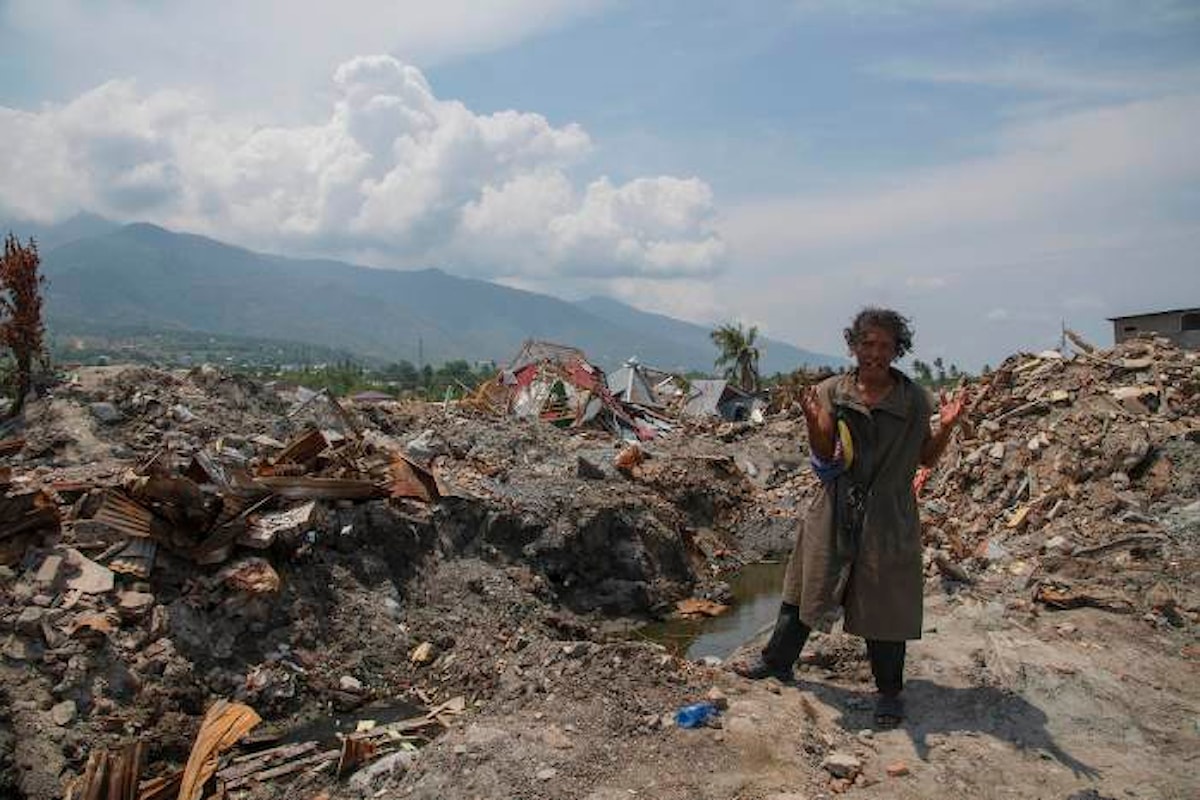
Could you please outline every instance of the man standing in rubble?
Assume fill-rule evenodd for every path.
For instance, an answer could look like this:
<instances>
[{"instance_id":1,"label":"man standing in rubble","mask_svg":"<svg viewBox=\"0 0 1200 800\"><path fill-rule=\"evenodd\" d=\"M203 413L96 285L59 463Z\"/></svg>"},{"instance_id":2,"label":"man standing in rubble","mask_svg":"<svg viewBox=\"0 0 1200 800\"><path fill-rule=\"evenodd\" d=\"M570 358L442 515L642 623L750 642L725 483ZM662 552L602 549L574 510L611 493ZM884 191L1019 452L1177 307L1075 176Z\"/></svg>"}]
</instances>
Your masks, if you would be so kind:
<instances>
[{"instance_id":1,"label":"man standing in rubble","mask_svg":"<svg viewBox=\"0 0 1200 800\"><path fill-rule=\"evenodd\" d=\"M843 333L857 365L853 371L832 377L807 390L802 401L813 466L824 485L804 518L786 573L781 607L770 641L754 661L733 667L742 677L792 680L794 665L812 629L829 630L839 608L844 611L844 630L864 638L878 692L875 713L878 726L895 726L903 720L902 688L906 641L921 638L923 586L922 544L913 481L919 465L932 466L942 454L965 407L966 390L951 399L942 396L936 424L931 424L934 402L929 393L891 365L913 347L910 321L891 309L865 308Z\"/></svg>"}]
</instances>

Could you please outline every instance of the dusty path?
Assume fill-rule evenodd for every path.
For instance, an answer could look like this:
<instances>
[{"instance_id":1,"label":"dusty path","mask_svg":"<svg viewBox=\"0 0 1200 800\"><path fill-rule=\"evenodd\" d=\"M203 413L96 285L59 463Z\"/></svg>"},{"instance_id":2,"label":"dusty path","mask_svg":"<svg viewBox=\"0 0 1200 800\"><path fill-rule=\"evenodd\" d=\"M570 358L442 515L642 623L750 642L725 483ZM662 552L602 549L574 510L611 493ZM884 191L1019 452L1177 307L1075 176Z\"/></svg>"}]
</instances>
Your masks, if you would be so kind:
<instances>
[{"instance_id":1,"label":"dusty path","mask_svg":"<svg viewBox=\"0 0 1200 800\"><path fill-rule=\"evenodd\" d=\"M619 732L588 716L612 699L574 697L568 709L556 702L530 702L511 712L483 714L448 734L419 757L419 768L386 796L647 798L812 799L836 794L821 760L834 751L859 758L864 779L844 791L861 798L1133 798L1149 800L1196 798L1200 692L1196 664L1179 656L1180 639L1154 631L1141 619L1085 610L1021 617L997 603L933 596L927 600L927 637L911 648L907 692L910 720L901 729L873 732L869 672L858 641L839 634L814 639L809 658L824 666L802 665L797 686L745 681L720 668L683 666L688 683L718 686L731 701L719 729L682 730L675 727ZM909 774L890 778L885 768L901 761ZM664 671L648 682L671 685Z\"/></svg>"}]
</instances>

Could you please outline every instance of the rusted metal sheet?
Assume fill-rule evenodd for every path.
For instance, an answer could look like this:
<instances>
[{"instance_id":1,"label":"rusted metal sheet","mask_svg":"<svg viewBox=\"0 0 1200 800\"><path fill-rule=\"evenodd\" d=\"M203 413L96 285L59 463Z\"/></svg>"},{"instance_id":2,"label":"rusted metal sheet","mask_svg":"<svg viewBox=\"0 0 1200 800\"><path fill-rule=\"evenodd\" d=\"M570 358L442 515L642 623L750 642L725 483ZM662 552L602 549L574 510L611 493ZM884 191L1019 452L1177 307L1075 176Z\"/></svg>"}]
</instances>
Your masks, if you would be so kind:
<instances>
[{"instance_id":1,"label":"rusted metal sheet","mask_svg":"<svg viewBox=\"0 0 1200 800\"><path fill-rule=\"evenodd\" d=\"M57 531L61 523L61 518L56 504L53 499L41 490L15 494L7 494L0 496L0 541L11 539L23 534L32 534L43 531L48 532Z\"/></svg>"},{"instance_id":2,"label":"rusted metal sheet","mask_svg":"<svg viewBox=\"0 0 1200 800\"><path fill-rule=\"evenodd\" d=\"M108 563L108 568L115 572L132 575L141 578L148 578L152 572L157 550L157 543L153 540L145 538L131 538L126 544L124 548L114 555Z\"/></svg>"},{"instance_id":3,"label":"rusted metal sheet","mask_svg":"<svg viewBox=\"0 0 1200 800\"><path fill-rule=\"evenodd\" d=\"M230 480L223 466L219 463L208 453L204 451L199 451L193 457L183 474L199 484L214 486L223 491L229 488Z\"/></svg>"},{"instance_id":4,"label":"rusted metal sheet","mask_svg":"<svg viewBox=\"0 0 1200 800\"><path fill-rule=\"evenodd\" d=\"M185 768L178 795L179 800L200 800L204 786L217 770L219 756L261 721L259 715L250 707L240 703L231 703L222 699L215 702L205 715Z\"/></svg>"},{"instance_id":5,"label":"rusted metal sheet","mask_svg":"<svg viewBox=\"0 0 1200 800\"><path fill-rule=\"evenodd\" d=\"M183 774L183 770L175 770L177 771L145 781L141 784L136 800L176 800Z\"/></svg>"},{"instance_id":6,"label":"rusted metal sheet","mask_svg":"<svg viewBox=\"0 0 1200 800\"><path fill-rule=\"evenodd\" d=\"M85 771L68 786L65 795L66 800L139 800L139 782L140 774L145 765L147 748L144 742L139 741L117 750L95 749L89 755Z\"/></svg>"},{"instance_id":7,"label":"rusted metal sheet","mask_svg":"<svg viewBox=\"0 0 1200 800\"><path fill-rule=\"evenodd\" d=\"M410 498L428 502L434 502L441 498L436 479L432 473L401 454L395 454L389 469L390 480L389 495L395 498Z\"/></svg>"},{"instance_id":8,"label":"rusted metal sheet","mask_svg":"<svg viewBox=\"0 0 1200 800\"><path fill-rule=\"evenodd\" d=\"M293 499L359 500L382 497L386 495L385 489L374 481L358 479L299 477L259 477L257 481L278 496Z\"/></svg>"},{"instance_id":9,"label":"rusted metal sheet","mask_svg":"<svg viewBox=\"0 0 1200 800\"><path fill-rule=\"evenodd\" d=\"M91 519L91 523L104 525L121 535L136 538L150 538L159 532L155 523L154 514L142 505L130 499L121 492L111 491L106 492L99 508Z\"/></svg>"},{"instance_id":10,"label":"rusted metal sheet","mask_svg":"<svg viewBox=\"0 0 1200 800\"><path fill-rule=\"evenodd\" d=\"M328 448L329 442L321 431L314 428L307 431L291 441L285 448L274 460L274 464L307 464L313 461Z\"/></svg>"},{"instance_id":11,"label":"rusted metal sheet","mask_svg":"<svg viewBox=\"0 0 1200 800\"><path fill-rule=\"evenodd\" d=\"M219 512L219 500L214 496L204 492L196 482L181 475L151 475L133 480L126 487L130 497L155 511L190 538L211 526Z\"/></svg>"}]
</instances>

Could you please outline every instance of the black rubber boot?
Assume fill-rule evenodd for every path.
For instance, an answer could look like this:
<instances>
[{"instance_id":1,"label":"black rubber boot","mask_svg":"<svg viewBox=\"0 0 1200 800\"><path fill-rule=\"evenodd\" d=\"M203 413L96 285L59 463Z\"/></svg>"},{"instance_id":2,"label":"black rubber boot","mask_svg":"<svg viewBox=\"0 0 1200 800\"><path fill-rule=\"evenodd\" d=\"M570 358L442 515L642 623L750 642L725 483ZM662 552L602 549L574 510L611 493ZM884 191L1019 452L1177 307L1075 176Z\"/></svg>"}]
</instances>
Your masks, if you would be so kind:
<instances>
[{"instance_id":1,"label":"black rubber boot","mask_svg":"<svg viewBox=\"0 0 1200 800\"><path fill-rule=\"evenodd\" d=\"M906 651L906 642L867 640L867 649L872 671L878 691L875 713L875 723L882 728L891 728L902 724L905 716L904 704L901 695L903 687L903 673Z\"/></svg>"},{"instance_id":2,"label":"black rubber boot","mask_svg":"<svg viewBox=\"0 0 1200 800\"><path fill-rule=\"evenodd\" d=\"M793 666L801 652L811 629L800 620L797 606L782 602L771 638L759 656L748 664L735 666L734 671L743 677L757 680L768 677L774 677L784 682L790 682L794 679Z\"/></svg>"}]
</instances>

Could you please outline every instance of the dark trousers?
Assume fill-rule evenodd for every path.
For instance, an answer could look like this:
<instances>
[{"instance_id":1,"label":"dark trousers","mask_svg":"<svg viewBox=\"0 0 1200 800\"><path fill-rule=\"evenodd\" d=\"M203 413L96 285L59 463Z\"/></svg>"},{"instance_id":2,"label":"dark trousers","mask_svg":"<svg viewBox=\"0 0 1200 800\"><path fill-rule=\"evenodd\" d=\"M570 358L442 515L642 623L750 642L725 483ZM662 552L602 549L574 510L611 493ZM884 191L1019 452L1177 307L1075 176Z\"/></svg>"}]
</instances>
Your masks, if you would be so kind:
<instances>
[{"instance_id":1,"label":"dark trousers","mask_svg":"<svg viewBox=\"0 0 1200 800\"><path fill-rule=\"evenodd\" d=\"M780 669L790 669L798 658L812 630L800 620L798 606L787 603L782 603L772 635L762 654L764 661L771 666ZM867 639L866 646L873 676L878 690L884 695L897 695L903 687L903 672L906 650L906 641L887 641Z\"/></svg>"}]
</instances>

